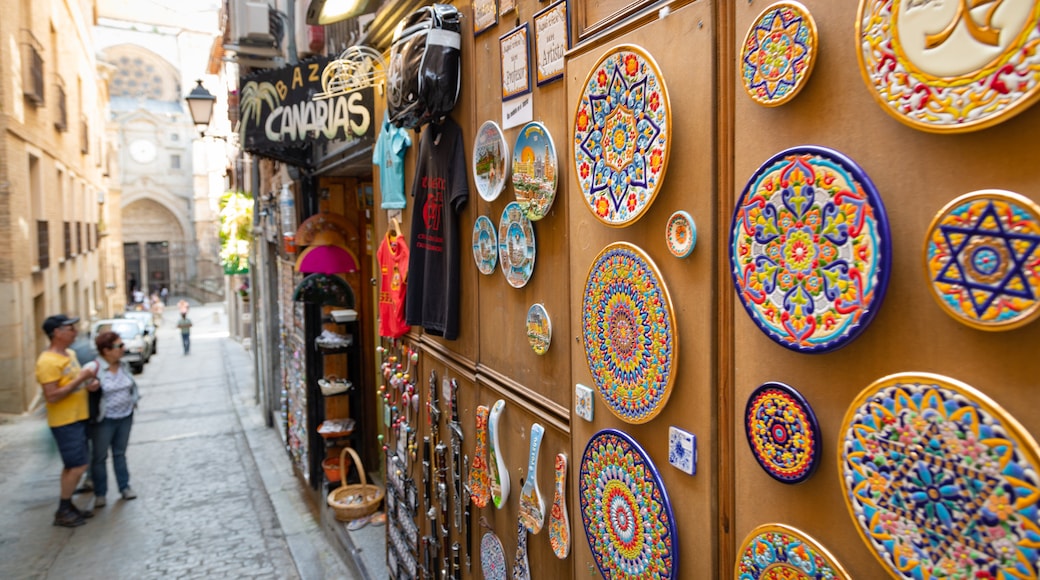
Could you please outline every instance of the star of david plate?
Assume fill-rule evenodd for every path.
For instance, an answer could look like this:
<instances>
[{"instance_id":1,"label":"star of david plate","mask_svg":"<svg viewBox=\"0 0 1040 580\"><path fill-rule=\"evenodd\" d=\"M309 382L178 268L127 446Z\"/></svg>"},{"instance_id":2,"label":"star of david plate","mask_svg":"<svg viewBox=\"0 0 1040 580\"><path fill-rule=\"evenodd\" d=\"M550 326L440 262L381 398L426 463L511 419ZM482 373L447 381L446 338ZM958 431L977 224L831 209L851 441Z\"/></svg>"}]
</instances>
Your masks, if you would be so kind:
<instances>
[{"instance_id":1,"label":"star of david plate","mask_svg":"<svg viewBox=\"0 0 1040 580\"><path fill-rule=\"evenodd\" d=\"M1040 207L1028 198L1012 192L997 190L983 190L958 197L943 208L932 221L927 234L924 252L925 268L933 295L944 311L960 322L977 329L993 331L1009 330L1025 325L1040 316Z\"/></svg>"},{"instance_id":2,"label":"star of david plate","mask_svg":"<svg viewBox=\"0 0 1040 580\"><path fill-rule=\"evenodd\" d=\"M518 202L510 202L504 210L499 223L498 234L498 245L499 259L502 271L510 285L515 288L520 288L526 285L532 274L535 261L535 240L533 226Z\"/></svg>"},{"instance_id":3,"label":"star of david plate","mask_svg":"<svg viewBox=\"0 0 1040 580\"><path fill-rule=\"evenodd\" d=\"M616 242L603 249L593 262L586 280L582 304L582 334L587 362L597 389L610 411L625 422L639 424L651 420L662 410L670 395L675 377L675 366L678 359L678 337L672 305L668 291L655 264L639 247L623 242Z\"/></svg>"},{"instance_id":4,"label":"star of david plate","mask_svg":"<svg viewBox=\"0 0 1040 580\"><path fill-rule=\"evenodd\" d=\"M939 133L974 131L997 124L1026 109L1040 98L1040 51L1035 49L1040 40L1040 4L1034 0L920 2L900 0L860 0L856 24L857 55L861 74L873 96L885 112L907 125L925 131Z\"/></svg>"},{"instance_id":5,"label":"star of david plate","mask_svg":"<svg viewBox=\"0 0 1040 580\"><path fill-rule=\"evenodd\" d=\"M472 236L473 254L478 270L482 274L489 275L493 273L497 264L498 256L498 241L494 225L488 217L481 215L475 220Z\"/></svg>"},{"instance_id":6,"label":"star of david plate","mask_svg":"<svg viewBox=\"0 0 1040 580\"><path fill-rule=\"evenodd\" d=\"M677 532L670 501L655 465L638 443L627 434L613 429L605 429L595 434L587 444L581 462L579 480L579 501L583 524L591 552L603 577L623 579L658 578L678 578L679 557Z\"/></svg>"},{"instance_id":7,"label":"star of david plate","mask_svg":"<svg viewBox=\"0 0 1040 580\"><path fill-rule=\"evenodd\" d=\"M738 296L752 320L770 339L791 350L808 353L830 351L845 345L864 330L880 308L889 280L891 256L891 239L885 208L875 187L864 171L845 155L824 147L806 145L781 151L764 163L747 182L736 205L730 233L731 272Z\"/></svg>"},{"instance_id":8,"label":"star of david plate","mask_svg":"<svg viewBox=\"0 0 1040 580\"><path fill-rule=\"evenodd\" d=\"M539 355L543 355L547 352L551 342L552 329L551 320L543 305L539 303L535 303L529 309L526 319L526 330L528 339L535 353Z\"/></svg>"},{"instance_id":9,"label":"star of david plate","mask_svg":"<svg viewBox=\"0 0 1040 580\"><path fill-rule=\"evenodd\" d=\"M493 201L499 196L505 185L510 170L508 146L502 131L496 122L488 120L481 125L477 132L473 149L472 164L475 184L480 197L486 201Z\"/></svg>"},{"instance_id":10,"label":"star of david plate","mask_svg":"<svg viewBox=\"0 0 1040 580\"><path fill-rule=\"evenodd\" d=\"M768 382L759 386L750 394L745 408L744 421L745 432L752 455L768 475L783 483L799 483L809 478L814 472L820 462L822 442L819 425L811 406L797 390L785 384L777 382Z\"/></svg>"},{"instance_id":11,"label":"star of david plate","mask_svg":"<svg viewBox=\"0 0 1040 580\"><path fill-rule=\"evenodd\" d=\"M691 216L685 211L680 210L673 213L670 217L666 225L666 243L670 253L679 258L685 258L692 252L696 244L697 232L695 223Z\"/></svg>"},{"instance_id":12,"label":"star of david plate","mask_svg":"<svg viewBox=\"0 0 1040 580\"><path fill-rule=\"evenodd\" d=\"M486 532L482 537L480 550L481 566L483 573L483 577L487 580L506 580L507 576L507 569L504 549L500 540L493 532Z\"/></svg>"},{"instance_id":13,"label":"star of david plate","mask_svg":"<svg viewBox=\"0 0 1040 580\"><path fill-rule=\"evenodd\" d=\"M545 126L537 122L531 122L522 127L514 144L512 180L516 199L530 220L538 221L547 215L554 201L558 182L558 170L556 150L552 139Z\"/></svg>"},{"instance_id":14,"label":"star of david plate","mask_svg":"<svg viewBox=\"0 0 1040 580\"><path fill-rule=\"evenodd\" d=\"M762 580L806 578L823 579L849 579L848 573L833 555L813 538L807 534L793 527L778 523L762 524L752 530L744 540L738 550L738 559L735 566L734 578L741 580Z\"/></svg>"},{"instance_id":15,"label":"star of david plate","mask_svg":"<svg viewBox=\"0 0 1040 580\"><path fill-rule=\"evenodd\" d=\"M803 89L815 64L819 43L815 22L807 8L794 0L785 0L768 6L756 19L745 37L741 53L741 76L745 91L756 102L765 106L778 106L791 100Z\"/></svg>"},{"instance_id":16,"label":"star of david plate","mask_svg":"<svg viewBox=\"0 0 1040 580\"><path fill-rule=\"evenodd\" d=\"M592 69L584 83L575 114L574 151L574 164L585 203L596 218L610 227L621 227L633 223L641 217L653 202L661 186L670 152L671 130L671 115L666 86L657 64L649 53L636 45L620 45L609 50Z\"/></svg>"},{"instance_id":17,"label":"star of david plate","mask_svg":"<svg viewBox=\"0 0 1040 580\"><path fill-rule=\"evenodd\" d=\"M845 501L858 533L884 567L896 578L1036 578L1038 574L1038 545L1040 482L1040 450L1032 436L1007 412L979 390L948 377L925 373L900 373L883 378L865 388L850 405L841 424L837 467Z\"/></svg>"}]
</instances>

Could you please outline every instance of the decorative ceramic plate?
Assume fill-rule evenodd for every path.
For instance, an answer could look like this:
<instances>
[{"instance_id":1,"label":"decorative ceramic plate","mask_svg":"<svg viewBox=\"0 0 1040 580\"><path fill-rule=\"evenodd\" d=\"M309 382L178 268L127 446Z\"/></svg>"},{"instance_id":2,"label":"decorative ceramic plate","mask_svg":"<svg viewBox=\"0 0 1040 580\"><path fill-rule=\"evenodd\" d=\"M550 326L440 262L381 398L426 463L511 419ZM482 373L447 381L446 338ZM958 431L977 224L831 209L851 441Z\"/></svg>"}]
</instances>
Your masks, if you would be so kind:
<instances>
[{"instance_id":1,"label":"decorative ceramic plate","mask_svg":"<svg viewBox=\"0 0 1040 580\"><path fill-rule=\"evenodd\" d=\"M547 352L551 342L552 329L551 320L542 304L536 303L531 306L527 314L526 321L526 328L528 340L536 354L542 355Z\"/></svg>"},{"instance_id":2,"label":"decorative ceramic plate","mask_svg":"<svg viewBox=\"0 0 1040 580\"><path fill-rule=\"evenodd\" d=\"M1037 578L1038 572L1037 531L1040 527L1040 451L1035 440L1013 417L983 393L954 379L926 373L903 373L885 377L864 389L846 411L839 433L838 472L846 503L860 537L895 578Z\"/></svg>"},{"instance_id":3,"label":"decorative ceramic plate","mask_svg":"<svg viewBox=\"0 0 1040 580\"><path fill-rule=\"evenodd\" d=\"M675 377L675 365L678 358L678 335L669 293L655 264L640 248L624 242L616 242L603 249L592 264L585 284L582 306L582 330L586 359L595 384L608 408L619 418L630 423L644 423L655 417L667 403Z\"/></svg>"},{"instance_id":4,"label":"decorative ceramic plate","mask_svg":"<svg viewBox=\"0 0 1040 580\"><path fill-rule=\"evenodd\" d=\"M472 164L475 184L480 197L486 201L493 201L499 196L505 185L509 172L509 153L508 146L502 131L496 122L488 120L481 125L477 132L473 149Z\"/></svg>"},{"instance_id":5,"label":"decorative ceramic plate","mask_svg":"<svg viewBox=\"0 0 1040 580\"><path fill-rule=\"evenodd\" d=\"M945 311L959 321L978 329L994 331L1013 329L1035 320L1040 314L1040 206L1020 194L998 190L983 190L958 197L940 211L929 227L924 252L925 266L933 295Z\"/></svg>"},{"instance_id":6,"label":"decorative ceramic plate","mask_svg":"<svg viewBox=\"0 0 1040 580\"><path fill-rule=\"evenodd\" d=\"M848 579L849 575L836 558L813 538L798 529L783 524L776 523L761 525L752 530L745 539L738 550L738 558L735 568L734 578L741 580L773 580L810 578L823 580L840 579Z\"/></svg>"},{"instance_id":7,"label":"decorative ceramic plate","mask_svg":"<svg viewBox=\"0 0 1040 580\"><path fill-rule=\"evenodd\" d=\"M657 469L645 452L629 435L613 429L605 429L595 434L587 444L581 462L579 478L579 501L583 524L592 554L603 577L614 579L672 578L678 577L679 557L677 531L669 499Z\"/></svg>"},{"instance_id":8,"label":"decorative ceramic plate","mask_svg":"<svg viewBox=\"0 0 1040 580\"><path fill-rule=\"evenodd\" d=\"M815 64L819 44L815 22L807 8L794 0L784 0L769 6L758 16L745 37L741 53L741 75L745 91L756 102L765 106L778 106L791 100L803 89Z\"/></svg>"},{"instance_id":9,"label":"decorative ceramic plate","mask_svg":"<svg viewBox=\"0 0 1040 580\"><path fill-rule=\"evenodd\" d=\"M535 238L532 224L517 202L510 202L504 210L499 223L498 232L498 245L499 259L502 271L510 285L515 288L520 288L527 284L532 274L535 261Z\"/></svg>"},{"instance_id":10,"label":"decorative ceramic plate","mask_svg":"<svg viewBox=\"0 0 1040 580\"><path fill-rule=\"evenodd\" d=\"M935 133L972 131L995 125L1024 110L1040 98L1040 51L1035 49L1040 40L1040 3L1033 0L924 2L889 0L860 0L856 24L857 55L862 76L875 99L887 113L911 127Z\"/></svg>"},{"instance_id":11,"label":"decorative ceramic plate","mask_svg":"<svg viewBox=\"0 0 1040 580\"><path fill-rule=\"evenodd\" d=\"M537 122L531 122L522 127L518 135L513 152L513 171L512 178L516 199L530 220L538 221L547 215L554 201L558 182L557 153L552 139L545 126Z\"/></svg>"},{"instance_id":12,"label":"decorative ceramic plate","mask_svg":"<svg viewBox=\"0 0 1040 580\"><path fill-rule=\"evenodd\" d=\"M674 256L681 258L687 257L693 250L696 244L697 236L697 232L695 223L691 216L685 211L680 210L673 213L670 217L666 225L666 243L669 250Z\"/></svg>"},{"instance_id":13,"label":"decorative ceramic plate","mask_svg":"<svg viewBox=\"0 0 1040 580\"><path fill-rule=\"evenodd\" d=\"M475 221L472 235L473 255L479 272L486 275L494 273L498 258L498 240L494 225L488 217L481 215Z\"/></svg>"},{"instance_id":14,"label":"decorative ceramic plate","mask_svg":"<svg viewBox=\"0 0 1040 580\"><path fill-rule=\"evenodd\" d=\"M811 407L801 394L788 385L777 382L768 382L761 385L750 394L745 410L744 419L745 431L752 454L761 467L773 478L783 483L799 483L809 478L814 472L820 460L822 443L819 424Z\"/></svg>"},{"instance_id":15,"label":"decorative ceramic plate","mask_svg":"<svg viewBox=\"0 0 1040 580\"><path fill-rule=\"evenodd\" d=\"M483 573L483 577L487 580L506 580L507 576L507 569L504 549L502 544L498 537L492 532L486 532L482 537L480 550L481 566Z\"/></svg>"},{"instance_id":16,"label":"decorative ceramic plate","mask_svg":"<svg viewBox=\"0 0 1040 580\"><path fill-rule=\"evenodd\" d=\"M881 306L889 279L891 256L891 239L885 210L876 188L861 168L841 153L822 147L806 145L781 151L762 165L748 181L737 203L730 231L731 270L738 296L752 320L772 341L799 352L825 352L844 346L863 331Z\"/></svg>"},{"instance_id":17,"label":"decorative ceramic plate","mask_svg":"<svg viewBox=\"0 0 1040 580\"><path fill-rule=\"evenodd\" d=\"M618 227L629 225L639 219L649 207L659 191L665 172L670 150L671 132L671 113L664 80L654 59L643 48L633 45L621 45L611 49L596 64L585 81L575 115L574 150L575 169L586 205L597 219L609 226Z\"/></svg>"}]
</instances>

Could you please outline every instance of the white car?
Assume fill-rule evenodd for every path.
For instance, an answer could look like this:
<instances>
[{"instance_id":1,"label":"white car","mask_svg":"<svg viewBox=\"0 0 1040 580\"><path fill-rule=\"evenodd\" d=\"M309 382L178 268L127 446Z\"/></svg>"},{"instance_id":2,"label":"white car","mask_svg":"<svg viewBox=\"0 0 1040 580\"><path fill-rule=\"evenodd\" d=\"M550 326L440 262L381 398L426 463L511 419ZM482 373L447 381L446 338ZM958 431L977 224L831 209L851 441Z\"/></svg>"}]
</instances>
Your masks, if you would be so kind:
<instances>
[{"instance_id":1,"label":"white car","mask_svg":"<svg viewBox=\"0 0 1040 580\"><path fill-rule=\"evenodd\" d=\"M152 355L157 354L157 336L156 327L153 314L145 311L126 311L122 317L139 321L144 327L145 341L149 343L148 356L148 360Z\"/></svg>"},{"instance_id":2,"label":"white car","mask_svg":"<svg viewBox=\"0 0 1040 580\"><path fill-rule=\"evenodd\" d=\"M138 320L126 318L100 320L93 323L90 330L90 336L93 341L99 333L111 330L117 333L123 341L125 348L122 360L128 363L133 373L139 373L143 371L144 365L150 357L149 343L145 340L145 331L143 326Z\"/></svg>"}]
</instances>

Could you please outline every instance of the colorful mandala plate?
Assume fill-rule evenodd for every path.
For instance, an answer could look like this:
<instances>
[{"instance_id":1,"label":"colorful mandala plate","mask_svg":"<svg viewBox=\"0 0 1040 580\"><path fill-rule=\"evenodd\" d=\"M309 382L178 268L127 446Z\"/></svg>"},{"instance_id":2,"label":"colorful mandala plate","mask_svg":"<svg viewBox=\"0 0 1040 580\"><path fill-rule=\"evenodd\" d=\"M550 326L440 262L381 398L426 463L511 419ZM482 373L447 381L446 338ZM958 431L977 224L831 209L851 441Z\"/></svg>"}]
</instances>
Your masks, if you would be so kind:
<instances>
[{"instance_id":1,"label":"colorful mandala plate","mask_svg":"<svg viewBox=\"0 0 1040 580\"><path fill-rule=\"evenodd\" d=\"M492 274L497 264L498 254L498 241L494 225L488 217L481 215L475 221L472 235L473 255L479 272L486 275Z\"/></svg>"},{"instance_id":2,"label":"colorful mandala plate","mask_svg":"<svg viewBox=\"0 0 1040 580\"><path fill-rule=\"evenodd\" d=\"M526 285L532 275L536 254L534 233L532 224L521 207L517 202L510 202L504 210L499 223L498 238L498 250L502 271L510 285L515 288L520 288Z\"/></svg>"},{"instance_id":3,"label":"colorful mandala plate","mask_svg":"<svg viewBox=\"0 0 1040 580\"><path fill-rule=\"evenodd\" d=\"M890 275L891 241L885 209L872 182L856 164L837 151L815 146L802 146L780 152L763 164L748 181L737 203L730 232L731 270L738 296L752 319L767 336L782 346L801 352L823 352L842 347L862 332L881 306Z\"/></svg>"},{"instance_id":4,"label":"colorful mandala plate","mask_svg":"<svg viewBox=\"0 0 1040 580\"><path fill-rule=\"evenodd\" d=\"M595 434L587 444L581 462L579 478L579 500L583 524L591 551L603 577L614 579L672 578L678 577L679 554L677 532L669 499L656 467L640 446L629 435L613 429L606 429Z\"/></svg>"},{"instance_id":5,"label":"colorful mandala plate","mask_svg":"<svg viewBox=\"0 0 1040 580\"><path fill-rule=\"evenodd\" d=\"M1040 98L1040 51L1035 49L1040 40L1040 4L1034 0L962 0L945 2L893 0L860 0L856 26L857 55L862 76L875 99L886 112L905 124L929 132L964 132L992 126L1022 111Z\"/></svg>"},{"instance_id":6,"label":"colorful mandala plate","mask_svg":"<svg viewBox=\"0 0 1040 580\"><path fill-rule=\"evenodd\" d=\"M609 226L616 227L625 226L638 220L650 206L659 190L665 173L671 141L671 115L665 83L655 61L644 49L633 45L621 45L610 50L596 63L585 82L575 115L574 150L575 169L586 205L597 219Z\"/></svg>"},{"instance_id":7,"label":"colorful mandala plate","mask_svg":"<svg viewBox=\"0 0 1040 580\"><path fill-rule=\"evenodd\" d=\"M535 221L540 220L548 214L555 198L558 180L557 154L552 138L542 123L532 122L521 128L514 146L513 157L513 173L512 178L516 199L530 220Z\"/></svg>"},{"instance_id":8,"label":"colorful mandala plate","mask_svg":"<svg viewBox=\"0 0 1040 580\"><path fill-rule=\"evenodd\" d=\"M1031 435L1010 415L980 391L947 377L923 373L902 373L883 378L861 391L846 413L839 433L838 470L847 506L861 537L895 578L1037 578L1040 558L1040 450Z\"/></svg>"},{"instance_id":9,"label":"colorful mandala plate","mask_svg":"<svg viewBox=\"0 0 1040 580\"><path fill-rule=\"evenodd\" d=\"M528 339L533 349L536 354L543 355L547 352L551 342L552 330L551 320L547 312L542 304L536 303L531 306L528 311L525 324Z\"/></svg>"},{"instance_id":10,"label":"colorful mandala plate","mask_svg":"<svg viewBox=\"0 0 1040 580\"><path fill-rule=\"evenodd\" d=\"M672 306L668 291L655 264L641 249L628 243L616 242L604 248L592 263L585 286L582 307L582 330L586 359L595 384L608 408L619 418L630 423L644 423L655 417L667 403L675 377L675 365L678 358L678 338Z\"/></svg>"},{"instance_id":11,"label":"colorful mandala plate","mask_svg":"<svg viewBox=\"0 0 1040 580\"><path fill-rule=\"evenodd\" d=\"M978 329L996 331L1013 329L1035 320L1040 314L1040 206L1023 196L1011 192L996 190L985 190L958 197L940 211L929 228L924 251L925 266L933 295L945 311L959 321Z\"/></svg>"},{"instance_id":12,"label":"colorful mandala plate","mask_svg":"<svg viewBox=\"0 0 1040 580\"><path fill-rule=\"evenodd\" d=\"M483 577L487 580L506 580L507 576L507 568L504 549L502 544L498 537L492 532L488 532L483 535L481 542L480 554Z\"/></svg>"},{"instance_id":13,"label":"colorful mandala plate","mask_svg":"<svg viewBox=\"0 0 1040 580\"><path fill-rule=\"evenodd\" d=\"M691 216L685 211L680 210L673 213L670 217L666 225L666 243L669 250L674 256L681 258L687 257L693 250L696 244L697 236L697 232L695 223Z\"/></svg>"},{"instance_id":14,"label":"colorful mandala plate","mask_svg":"<svg viewBox=\"0 0 1040 580\"><path fill-rule=\"evenodd\" d=\"M815 63L818 49L818 39L816 25L807 8L794 0L784 0L767 7L757 18L745 37L741 54L741 76L745 90L752 99L763 106L778 106L794 98L804 87Z\"/></svg>"},{"instance_id":15,"label":"colorful mandala plate","mask_svg":"<svg viewBox=\"0 0 1040 580\"><path fill-rule=\"evenodd\" d=\"M509 150L502 131L497 123L489 120L484 122L478 130L473 149L472 164L475 184L480 197L486 201L493 201L499 196L505 185L509 172Z\"/></svg>"},{"instance_id":16,"label":"colorful mandala plate","mask_svg":"<svg viewBox=\"0 0 1040 580\"><path fill-rule=\"evenodd\" d=\"M801 394L788 385L777 382L768 382L755 389L748 398L744 416L745 431L752 454L763 469L776 480L785 483L798 483L806 480L813 474L820 461L822 443L819 425L811 407Z\"/></svg>"},{"instance_id":17,"label":"colorful mandala plate","mask_svg":"<svg viewBox=\"0 0 1040 580\"><path fill-rule=\"evenodd\" d=\"M739 580L784 580L807 579L824 580L847 579L849 575L833 555L810 536L793 527L777 523L760 525L751 531L738 549L738 557L734 577Z\"/></svg>"}]
</instances>

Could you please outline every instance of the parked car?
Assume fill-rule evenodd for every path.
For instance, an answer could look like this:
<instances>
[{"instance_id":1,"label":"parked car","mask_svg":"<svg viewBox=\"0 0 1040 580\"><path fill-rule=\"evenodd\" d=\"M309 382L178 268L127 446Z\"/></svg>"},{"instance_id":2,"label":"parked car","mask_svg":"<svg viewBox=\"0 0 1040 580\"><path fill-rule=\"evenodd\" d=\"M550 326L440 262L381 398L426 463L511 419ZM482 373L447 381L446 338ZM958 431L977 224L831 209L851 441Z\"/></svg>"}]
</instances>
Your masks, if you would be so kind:
<instances>
[{"instance_id":1,"label":"parked car","mask_svg":"<svg viewBox=\"0 0 1040 580\"><path fill-rule=\"evenodd\" d=\"M111 330L119 334L125 346L122 360L126 362L134 373L142 372L145 364L150 357L150 343L146 339L144 326L137 320L125 318L107 319L94 322L91 327L90 336L93 340L99 333Z\"/></svg>"},{"instance_id":2,"label":"parked car","mask_svg":"<svg viewBox=\"0 0 1040 580\"><path fill-rule=\"evenodd\" d=\"M145 341L150 342L149 357L157 352L157 330L152 313L144 311L128 311L123 314L123 318L128 318L136 320L143 324L145 331Z\"/></svg>"}]
</instances>

